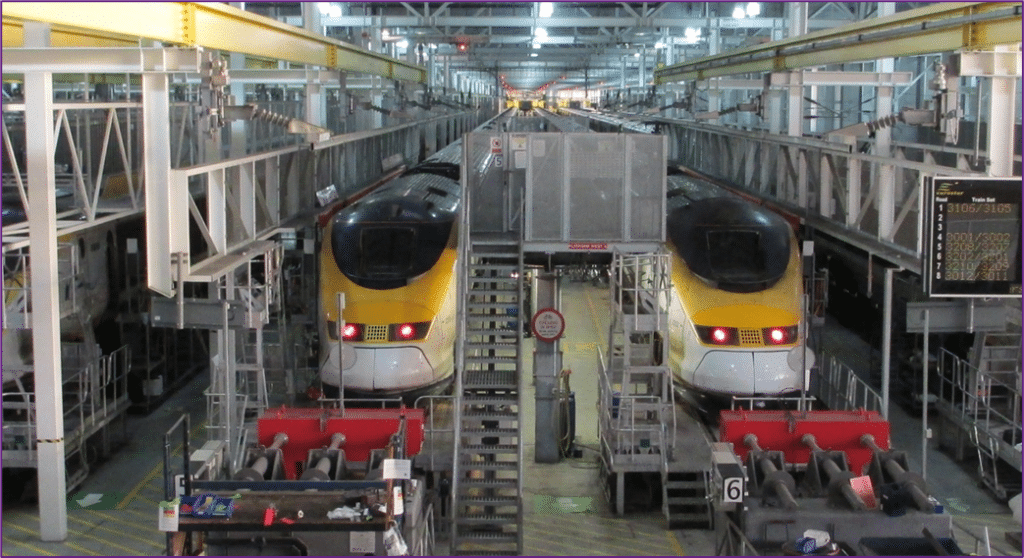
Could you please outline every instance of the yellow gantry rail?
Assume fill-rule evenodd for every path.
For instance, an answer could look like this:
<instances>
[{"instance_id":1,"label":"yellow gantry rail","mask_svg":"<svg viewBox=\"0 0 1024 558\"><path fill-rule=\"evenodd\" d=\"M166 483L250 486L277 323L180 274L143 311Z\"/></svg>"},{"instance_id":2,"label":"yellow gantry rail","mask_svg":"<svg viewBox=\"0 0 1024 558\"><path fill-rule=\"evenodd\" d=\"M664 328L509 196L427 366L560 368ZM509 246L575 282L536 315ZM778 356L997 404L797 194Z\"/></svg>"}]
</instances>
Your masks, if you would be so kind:
<instances>
[{"instance_id":1,"label":"yellow gantry rail","mask_svg":"<svg viewBox=\"0 0 1024 558\"><path fill-rule=\"evenodd\" d=\"M1022 38L1022 4L1018 2L942 2L934 5L741 49L657 69L654 73L655 84L702 79L746 73L770 72L851 62L952 51L960 49L985 49L1000 45L1020 45Z\"/></svg>"},{"instance_id":2,"label":"yellow gantry rail","mask_svg":"<svg viewBox=\"0 0 1024 558\"><path fill-rule=\"evenodd\" d=\"M302 29L223 4L180 2L3 2L3 48L24 47L23 21L34 21L52 24L51 45L57 47L136 46L140 39L152 40L175 46L200 47L295 63L386 77L392 79L425 83L428 75L425 68L362 49L353 45L311 33Z\"/></svg>"}]
</instances>

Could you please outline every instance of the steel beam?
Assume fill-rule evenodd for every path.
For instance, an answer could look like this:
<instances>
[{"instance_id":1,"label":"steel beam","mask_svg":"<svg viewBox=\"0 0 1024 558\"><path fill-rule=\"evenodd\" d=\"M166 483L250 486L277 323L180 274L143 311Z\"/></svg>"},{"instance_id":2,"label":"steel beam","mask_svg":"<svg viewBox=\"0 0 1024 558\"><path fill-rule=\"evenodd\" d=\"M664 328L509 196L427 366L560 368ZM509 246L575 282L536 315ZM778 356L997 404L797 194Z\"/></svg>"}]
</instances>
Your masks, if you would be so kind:
<instances>
[{"instance_id":1,"label":"steel beam","mask_svg":"<svg viewBox=\"0 0 1024 558\"><path fill-rule=\"evenodd\" d=\"M194 46L310 65L370 74L407 81L426 82L427 76L424 68L398 60L233 7L216 3L166 2L68 2L52 3L30 2L5 2L4 7L5 29L19 20L36 21L87 31L124 37L137 37L186 46ZM5 56L8 45L5 37Z\"/></svg>"},{"instance_id":2,"label":"steel beam","mask_svg":"<svg viewBox=\"0 0 1024 558\"><path fill-rule=\"evenodd\" d=\"M5 48L3 70L5 74L57 69L65 73L131 73L154 72L198 72L201 65L201 52L195 48L163 48L159 47L129 48L120 47L104 48ZM93 102L85 108L107 108Z\"/></svg>"},{"instance_id":3,"label":"steel beam","mask_svg":"<svg viewBox=\"0 0 1024 558\"><path fill-rule=\"evenodd\" d=\"M1021 42L1021 4L1010 2L945 2L895 14L741 49L659 69L655 73L655 84L753 72L768 72L878 59L880 55L897 57L958 50L962 48L976 49Z\"/></svg>"}]
</instances>

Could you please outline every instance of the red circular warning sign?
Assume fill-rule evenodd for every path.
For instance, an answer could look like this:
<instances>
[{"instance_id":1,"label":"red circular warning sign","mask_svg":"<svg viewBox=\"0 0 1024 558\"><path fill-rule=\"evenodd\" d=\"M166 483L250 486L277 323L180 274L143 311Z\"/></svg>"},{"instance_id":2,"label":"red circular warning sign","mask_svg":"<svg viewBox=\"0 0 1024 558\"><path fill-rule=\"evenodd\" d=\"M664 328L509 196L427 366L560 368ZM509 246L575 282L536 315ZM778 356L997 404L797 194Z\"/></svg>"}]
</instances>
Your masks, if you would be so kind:
<instances>
[{"instance_id":1,"label":"red circular warning sign","mask_svg":"<svg viewBox=\"0 0 1024 558\"><path fill-rule=\"evenodd\" d=\"M531 324L534 335L540 340L548 342L554 342L562 336L565 326L565 321L563 316L560 312L553 308L545 308L538 311L534 316Z\"/></svg>"}]
</instances>

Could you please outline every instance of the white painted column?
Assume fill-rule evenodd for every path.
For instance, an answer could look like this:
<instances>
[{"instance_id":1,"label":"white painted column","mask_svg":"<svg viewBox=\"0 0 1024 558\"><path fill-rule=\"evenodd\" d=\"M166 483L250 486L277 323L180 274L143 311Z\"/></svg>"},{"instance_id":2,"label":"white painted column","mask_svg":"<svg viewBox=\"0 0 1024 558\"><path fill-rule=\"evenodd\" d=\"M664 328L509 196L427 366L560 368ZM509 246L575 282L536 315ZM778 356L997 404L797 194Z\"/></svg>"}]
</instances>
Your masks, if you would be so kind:
<instances>
[{"instance_id":1,"label":"white painted column","mask_svg":"<svg viewBox=\"0 0 1024 558\"><path fill-rule=\"evenodd\" d=\"M988 155L988 175L998 177L1013 177L1013 161L1015 140L1014 135L1014 124L1016 120L1016 105L1020 98L1020 93L1017 89L1017 84L1020 77L1021 52L1016 51L1016 76L1008 75L994 75L990 79L991 89L989 109L987 145ZM1001 53L1004 47L995 49ZM1013 56L1012 52L1007 56ZM996 73L995 67L992 73Z\"/></svg>"},{"instance_id":2,"label":"white painted column","mask_svg":"<svg viewBox=\"0 0 1024 558\"><path fill-rule=\"evenodd\" d=\"M67 537L66 475L60 342L60 313L58 297L58 282L55 184L53 95L52 72L25 72L25 117L28 193L30 269L31 273L32 331L35 385L36 429L40 537L42 541L64 541ZM49 47L50 25L25 21L24 27L24 45L36 47Z\"/></svg>"},{"instance_id":3,"label":"white painted column","mask_svg":"<svg viewBox=\"0 0 1024 558\"><path fill-rule=\"evenodd\" d=\"M787 135L794 137L802 137L804 122L803 116L804 92L803 78L804 70L794 70L790 76L790 85L788 90ZM787 166L782 159L781 151L777 161L776 174L777 196L788 201L795 201L790 199L791 187L792 183L787 175ZM800 177L806 177L806 167L803 156L798 152L796 147L792 147L791 156L795 158L794 163L797 169L798 177L796 181L800 182Z\"/></svg>"},{"instance_id":4,"label":"white painted column","mask_svg":"<svg viewBox=\"0 0 1024 558\"><path fill-rule=\"evenodd\" d=\"M784 91L778 87L770 86L767 92L766 107L769 131L773 135L781 135L784 101ZM765 147L771 158L761 165L759 183L763 189L768 188L771 182L771 174L779 166L779 155L780 147L773 142L766 145Z\"/></svg>"},{"instance_id":5,"label":"white painted column","mask_svg":"<svg viewBox=\"0 0 1024 558\"><path fill-rule=\"evenodd\" d=\"M646 61L647 53L645 47L641 47L639 52L638 77L638 82L637 84L643 95L646 83Z\"/></svg>"},{"instance_id":6,"label":"white painted column","mask_svg":"<svg viewBox=\"0 0 1024 558\"><path fill-rule=\"evenodd\" d=\"M442 94L446 95L448 92L448 90L451 86L452 81L450 65L450 56L446 56L444 60L443 75L443 88Z\"/></svg>"},{"instance_id":7,"label":"white painted column","mask_svg":"<svg viewBox=\"0 0 1024 558\"><path fill-rule=\"evenodd\" d=\"M242 120L234 120L229 123L230 129L230 135L229 156L233 158L244 156L246 152L247 142L246 130L247 124ZM224 104L239 105L244 105L246 101L245 96L245 84L238 82L231 82L227 88L232 98ZM231 70L245 70L245 54L232 52L229 56L228 75L230 79ZM279 133L277 130L271 133Z\"/></svg>"},{"instance_id":8,"label":"white painted column","mask_svg":"<svg viewBox=\"0 0 1024 558\"><path fill-rule=\"evenodd\" d=\"M720 111L722 104L721 100L722 95L722 91L719 86L720 84L720 78L713 78L702 82L708 87L706 91L709 105L707 110L710 112ZM707 120L708 123L718 123L719 119L717 118Z\"/></svg>"},{"instance_id":9,"label":"white painted column","mask_svg":"<svg viewBox=\"0 0 1024 558\"><path fill-rule=\"evenodd\" d=\"M895 183L895 166L887 164L879 164L877 168L876 182L874 186L879 189L876 200L878 212L878 238L882 240L892 240L894 233L895 207L897 193ZM876 87L876 109L874 118L879 119L893 114L893 101L894 87L890 85ZM882 127L875 132L874 154L887 159L892 157L892 127ZM876 62L876 72L891 74L894 70L894 58L882 58ZM895 14L895 2L878 2L878 18Z\"/></svg>"},{"instance_id":10,"label":"white painted column","mask_svg":"<svg viewBox=\"0 0 1024 558\"><path fill-rule=\"evenodd\" d=\"M305 87L305 109L304 120L315 125L327 128L328 124L326 121L327 113L325 85L319 81L320 72L312 70L307 70L307 81Z\"/></svg>"},{"instance_id":11,"label":"white painted column","mask_svg":"<svg viewBox=\"0 0 1024 558\"><path fill-rule=\"evenodd\" d=\"M379 107L383 106L383 78L379 76L369 76L373 85L371 91L371 100L372 104ZM381 19L370 28L370 36L371 46L370 50L374 52L382 52L381 31L384 21ZM371 111L372 123L372 129L378 129L383 127L383 114L377 111Z\"/></svg>"},{"instance_id":12,"label":"white painted column","mask_svg":"<svg viewBox=\"0 0 1024 558\"><path fill-rule=\"evenodd\" d=\"M322 21L320 12L316 2L300 2L303 27L308 32L318 35L325 35L325 30ZM239 2L231 2L231 5L235 5L241 9L245 9L235 4L242 4Z\"/></svg>"},{"instance_id":13,"label":"white painted column","mask_svg":"<svg viewBox=\"0 0 1024 558\"><path fill-rule=\"evenodd\" d=\"M806 208L807 202L807 188L808 174L806 157L801 151L793 151L797 173L797 177L795 186L785 175L786 171L785 166L780 159L777 172L778 186L777 194L788 201L795 202L802 208ZM806 70L798 70L791 73L788 104L788 121L787 134L792 137L802 137L804 126L803 112L804 98L803 74ZM808 31L808 7L806 2L789 3L788 36L793 37L805 35ZM790 185L794 186L796 200L793 200ZM816 91L811 93L816 96Z\"/></svg>"}]
</instances>

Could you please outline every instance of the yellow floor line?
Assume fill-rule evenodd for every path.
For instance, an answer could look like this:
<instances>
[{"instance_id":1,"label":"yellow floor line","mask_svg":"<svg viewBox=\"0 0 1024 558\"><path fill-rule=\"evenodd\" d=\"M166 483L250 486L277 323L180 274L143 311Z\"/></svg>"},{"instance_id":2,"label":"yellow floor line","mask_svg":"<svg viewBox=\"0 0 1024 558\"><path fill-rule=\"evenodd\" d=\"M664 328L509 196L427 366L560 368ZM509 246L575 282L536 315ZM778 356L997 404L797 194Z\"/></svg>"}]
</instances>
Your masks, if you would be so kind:
<instances>
[{"instance_id":1,"label":"yellow floor line","mask_svg":"<svg viewBox=\"0 0 1024 558\"><path fill-rule=\"evenodd\" d=\"M91 526L95 529L106 531L115 534L126 537L151 545L158 549L164 549L166 545L163 543L157 542L151 539L146 539L132 534L124 530L117 530L90 522L84 520L73 516L68 516L70 519L83 524Z\"/></svg>"},{"instance_id":2,"label":"yellow floor line","mask_svg":"<svg viewBox=\"0 0 1024 558\"><path fill-rule=\"evenodd\" d=\"M84 555L86 554L96 556L100 555L99 553L91 551L73 543L64 543L69 547L74 549L78 551Z\"/></svg>"},{"instance_id":3,"label":"yellow floor line","mask_svg":"<svg viewBox=\"0 0 1024 558\"><path fill-rule=\"evenodd\" d=\"M116 523L128 524L137 527L141 530L148 530L153 528L153 523L140 523L124 519L125 518L116 518L95 510L90 510L90 513Z\"/></svg>"},{"instance_id":4,"label":"yellow floor line","mask_svg":"<svg viewBox=\"0 0 1024 558\"><path fill-rule=\"evenodd\" d=\"M155 477L163 472L163 464L162 459L150 472L145 478L141 481L117 504L116 509L123 510L132 499L136 497L139 492L152 481ZM205 421L201 421L194 427L190 431L190 437L199 429L205 426ZM174 455L182 449L183 444L179 444L172 452Z\"/></svg>"},{"instance_id":5,"label":"yellow floor line","mask_svg":"<svg viewBox=\"0 0 1024 558\"><path fill-rule=\"evenodd\" d=\"M54 553L44 550L24 541L18 541L4 538L4 542L5 546L8 544L13 544L23 546L32 550L42 555L53 556L57 556ZM12 525L13 527L24 530L30 532L32 532L16 525ZM38 538L38 533L32 533L35 534ZM5 524L5 529L7 526Z\"/></svg>"},{"instance_id":6,"label":"yellow floor line","mask_svg":"<svg viewBox=\"0 0 1024 558\"><path fill-rule=\"evenodd\" d=\"M677 556L687 556L681 544L678 539L672 531L667 530L665 533L669 540L671 545L675 551Z\"/></svg>"},{"instance_id":7,"label":"yellow floor line","mask_svg":"<svg viewBox=\"0 0 1024 558\"><path fill-rule=\"evenodd\" d=\"M596 316L596 311L594 307L592 299L588 290L584 289L585 300L586 300L589 310L590 317L593 323L595 329L600 339L601 332Z\"/></svg>"},{"instance_id":8,"label":"yellow floor line","mask_svg":"<svg viewBox=\"0 0 1024 558\"><path fill-rule=\"evenodd\" d=\"M646 536L652 535L648 533L638 533L627 524L624 525L596 523L592 525L597 531L585 528L591 525L585 525L581 523L568 524L574 527L573 533L584 533L595 536L609 536L641 541ZM545 533L561 536L565 536L565 530L562 523L554 525L549 521L542 520L538 517L534 516L529 518L542 523L538 525L531 525L535 528ZM546 530L547 527L556 527L557 531L551 532ZM651 548L664 549L656 545ZM642 542L639 544L648 544Z\"/></svg>"},{"instance_id":9,"label":"yellow floor line","mask_svg":"<svg viewBox=\"0 0 1024 558\"><path fill-rule=\"evenodd\" d=\"M532 540L530 546L535 549L534 555L541 556L548 554L555 554L551 548L563 547L568 554L563 555L580 555L582 550L580 546L569 543L564 543L556 541L540 541ZM604 555L612 555L605 553L598 553L600 550L595 549L592 545L588 545L587 551L591 556ZM633 552L629 554L635 555Z\"/></svg>"},{"instance_id":10,"label":"yellow floor line","mask_svg":"<svg viewBox=\"0 0 1024 558\"><path fill-rule=\"evenodd\" d=\"M8 522L4 522L3 525L4 528L11 527L30 534L38 538L40 536L39 531L25 527L23 526Z\"/></svg>"},{"instance_id":11,"label":"yellow floor line","mask_svg":"<svg viewBox=\"0 0 1024 558\"><path fill-rule=\"evenodd\" d=\"M138 493L149 483L156 477L163 472L163 463L158 463L145 478L141 481L117 504L116 509L123 510L131 500L135 498Z\"/></svg>"},{"instance_id":12,"label":"yellow floor line","mask_svg":"<svg viewBox=\"0 0 1024 558\"><path fill-rule=\"evenodd\" d=\"M74 531L69 529L69 533L72 533L79 537L87 538L96 541L102 545L115 547L128 552L128 555L138 555L138 549L133 549L119 544L106 539L101 538L82 531ZM69 546L72 546L72 543L68 543Z\"/></svg>"},{"instance_id":13,"label":"yellow floor line","mask_svg":"<svg viewBox=\"0 0 1024 558\"><path fill-rule=\"evenodd\" d=\"M597 530L582 528L589 526L581 523L561 523L557 525L545 521L544 526L561 527L556 531L548 531L536 525L530 526L544 534L554 538L543 539L557 544L557 539L564 539L567 534L576 535L581 535L585 534L594 537L614 538L611 540L596 540L588 537L588 545L596 544L606 549L614 549L625 552L627 556L635 551L638 546L658 555L664 554L667 550L665 546L650 543L643 537L634 537L624 541L622 537L614 540L618 533L612 532L618 526L603 525L599 524L594 526ZM618 546L616 542L626 545ZM609 529L603 532L599 529Z\"/></svg>"}]
</instances>

